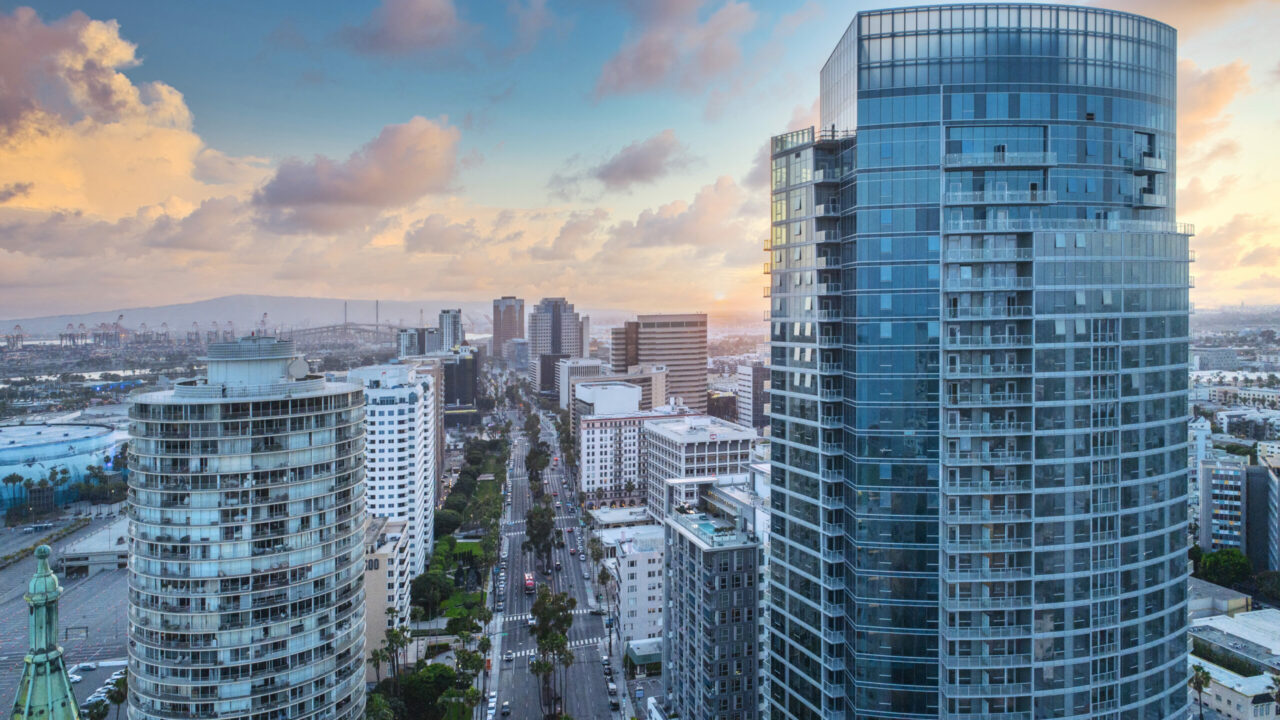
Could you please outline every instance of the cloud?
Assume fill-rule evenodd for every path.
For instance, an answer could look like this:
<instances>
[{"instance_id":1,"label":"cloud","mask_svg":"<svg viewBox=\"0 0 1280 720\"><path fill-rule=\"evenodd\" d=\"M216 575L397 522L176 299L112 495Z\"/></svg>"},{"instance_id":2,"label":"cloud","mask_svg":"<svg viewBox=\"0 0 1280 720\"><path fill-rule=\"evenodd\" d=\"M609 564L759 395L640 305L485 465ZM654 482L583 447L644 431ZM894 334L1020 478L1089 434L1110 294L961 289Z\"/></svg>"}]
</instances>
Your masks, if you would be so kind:
<instances>
[{"instance_id":1,"label":"cloud","mask_svg":"<svg viewBox=\"0 0 1280 720\"><path fill-rule=\"evenodd\" d=\"M1225 114L1229 104L1250 88L1249 65L1239 60L1202 71L1193 60L1183 59L1178 61L1178 140L1181 148L1190 148L1226 127L1231 117Z\"/></svg>"},{"instance_id":2,"label":"cloud","mask_svg":"<svg viewBox=\"0 0 1280 720\"><path fill-rule=\"evenodd\" d=\"M1224 177L1212 188L1208 188L1202 181L1200 177L1195 177L1184 187L1177 189L1177 209L1180 214L1190 214L1209 207L1235 188L1239 180L1238 176L1233 175Z\"/></svg>"},{"instance_id":3,"label":"cloud","mask_svg":"<svg viewBox=\"0 0 1280 720\"><path fill-rule=\"evenodd\" d=\"M1241 256L1239 263L1241 267L1250 267L1274 265L1278 261L1280 261L1280 247L1273 245L1261 245L1253 249ZM1280 284L1271 286L1274 288L1280 288Z\"/></svg>"},{"instance_id":4,"label":"cloud","mask_svg":"<svg viewBox=\"0 0 1280 720\"><path fill-rule=\"evenodd\" d=\"M385 126L378 136L341 162L322 156L306 161L292 159L283 161L273 177L253 196L253 201L264 213L263 222L277 232L339 232L371 222L383 210L407 205L428 194L445 192L453 188L459 166L457 147L461 133L444 120L437 122L418 116L406 123Z\"/></svg>"},{"instance_id":5,"label":"cloud","mask_svg":"<svg viewBox=\"0 0 1280 720\"><path fill-rule=\"evenodd\" d=\"M687 92L696 92L733 71L741 62L740 40L755 24L757 15L746 3L728 0L703 21L699 21L700 10L707 0L648 2L633 1L627 4L634 16L637 30L602 67L594 92L597 99L610 95L636 93L671 86Z\"/></svg>"},{"instance_id":6,"label":"cloud","mask_svg":"<svg viewBox=\"0 0 1280 720\"><path fill-rule=\"evenodd\" d=\"M547 8L547 0L508 0L508 12L513 17L514 23L512 44L505 52L509 58L530 52L536 45L542 34L556 24L558 18Z\"/></svg>"},{"instance_id":7,"label":"cloud","mask_svg":"<svg viewBox=\"0 0 1280 720\"><path fill-rule=\"evenodd\" d=\"M608 212L599 208L590 211L573 213L569 216L552 242L548 244L536 245L530 248L530 257L535 260L559 262L578 259L580 252L585 249L597 230L608 217Z\"/></svg>"},{"instance_id":8,"label":"cloud","mask_svg":"<svg viewBox=\"0 0 1280 720\"><path fill-rule=\"evenodd\" d=\"M722 176L712 184L702 187L691 202L678 200L641 212L634 221L623 221L609 229L609 239L602 250L603 254L625 249L653 249L675 247L690 247L709 253L731 250L736 243L753 246L753 258L759 258L760 237L753 239L753 227L766 234L765 218L755 216L748 207L749 197L729 176Z\"/></svg>"},{"instance_id":9,"label":"cloud","mask_svg":"<svg viewBox=\"0 0 1280 720\"><path fill-rule=\"evenodd\" d=\"M33 187L33 183L27 182L15 182L0 187L0 205L14 198L28 195Z\"/></svg>"},{"instance_id":10,"label":"cloud","mask_svg":"<svg viewBox=\"0 0 1280 720\"><path fill-rule=\"evenodd\" d=\"M158 217L142 234L143 244L150 247L189 250L205 252L229 252L249 242L252 238L251 210L236 196L206 199L197 209L181 219L166 215Z\"/></svg>"},{"instance_id":11,"label":"cloud","mask_svg":"<svg viewBox=\"0 0 1280 720\"><path fill-rule=\"evenodd\" d=\"M612 157L594 168L591 172L592 177L602 182L608 191L625 191L635 184L652 183L671 173L688 167L691 157L687 147L680 143L672 129L665 129L652 137L629 144Z\"/></svg>"},{"instance_id":12,"label":"cloud","mask_svg":"<svg viewBox=\"0 0 1280 720\"><path fill-rule=\"evenodd\" d=\"M1208 30L1225 22L1247 8L1258 5L1276 5L1278 0L1100 0L1095 3L1108 9L1129 12L1152 18L1173 26L1182 35L1187 36Z\"/></svg>"},{"instance_id":13,"label":"cloud","mask_svg":"<svg viewBox=\"0 0 1280 720\"><path fill-rule=\"evenodd\" d=\"M470 33L470 27L460 19L453 0L384 0L361 25L343 27L338 36L348 47L363 55L404 56L439 50L460 44L466 35Z\"/></svg>"},{"instance_id":14,"label":"cloud","mask_svg":"<svg viewBox=\"0 0 1280 720\"><path fill-rule=\"evenodd\" d=\"M743 180L743 187L754 190L763 190L769 187L771 182L771 166L770 143L766 141L760 144L754 156L750 170Z\"/></svg>"},{"instance_id":15,"label":"cloud","mask_svg":"<svg viewBox=\"0 0 1280 720\"><path fill-rule=\"evenodd\" d=\"M821 97L815 97L809 105L798 105L793 108L792 113L787 125L787 132L813 127L818 127L821 123L820 111L821 107Z\"/></svg>"},{"instance_id":16,"label":"cloud","mask_svg":"<svg viewBox=\"0 0 1280 720\"><path fill-rule=\"evenodd\" d=\"M1250 280L1240 283L1235 286L1237 289L1248 290L1264 290L1273 293L1277 287L1280 287L1280 276L1272 273L1265 272ZM1272 300L1275 296L1270 296Z\"/></svg>"},{"instance_id":17,"label":"cloud","mask_svg":"<svg viewBox=\"0 0 1280 720\"><path fill-rule=\"evenodd\" d=\"M474 219L461 223L450 222L448 218L440 214L432 214L417 222L404 234L404 248L409 253L438 253L447 254L460 252L473 246L478 242L479 238Z\"/></svg>"},{"instance_id":18,"label":"cloud","mask_svg":"<svg viewBox=\"0 0 1280 720\"><path fill-rule=\"evenodd\" d=\"M1197 249L1196 268L1211 271L1237 269L1241 263L1241 254L1266 244L1250 242L1273 235L1277 228L1276 224L1270 219L1248 214L1236 214L1226 223L1207 228L1192 240Z\"/></svg>"}]
</instances>

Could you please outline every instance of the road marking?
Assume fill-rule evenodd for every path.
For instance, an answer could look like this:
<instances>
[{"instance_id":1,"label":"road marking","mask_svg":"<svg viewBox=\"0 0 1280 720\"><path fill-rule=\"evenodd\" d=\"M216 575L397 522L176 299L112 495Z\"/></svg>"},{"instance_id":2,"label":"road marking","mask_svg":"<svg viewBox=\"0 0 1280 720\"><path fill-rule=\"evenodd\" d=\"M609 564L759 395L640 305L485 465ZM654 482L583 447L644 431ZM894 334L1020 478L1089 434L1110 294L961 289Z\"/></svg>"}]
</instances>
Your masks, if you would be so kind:
<instances>
[{"instance_id":1,"label":"road marking","mask_svg":"<svg viewBox=\"0 0 1280 720\"><path fill-rule=\"evenodd\" d=\"M530 613L522 613L524 614L510 615L506 615L504 618L505 621L522 621L526 622L532 617ZM587 608L577 608L571 611L571 615L579 615L586 614L591 611Z\"/></svg>"},{"instance_id":2,"label":"road marking","mask_svg":"<svg viewBox=\"0 0 1280 720\"><path fill-rule=\"evenodd\" d=\"M608 638L600 637L570 641L566 644L569 649L574 649L592 646L605 642ZM538 655L538 650L534 648L515 651L513 651L512 658L518 658L530 657Z\"/></svg>"}]
</instances>

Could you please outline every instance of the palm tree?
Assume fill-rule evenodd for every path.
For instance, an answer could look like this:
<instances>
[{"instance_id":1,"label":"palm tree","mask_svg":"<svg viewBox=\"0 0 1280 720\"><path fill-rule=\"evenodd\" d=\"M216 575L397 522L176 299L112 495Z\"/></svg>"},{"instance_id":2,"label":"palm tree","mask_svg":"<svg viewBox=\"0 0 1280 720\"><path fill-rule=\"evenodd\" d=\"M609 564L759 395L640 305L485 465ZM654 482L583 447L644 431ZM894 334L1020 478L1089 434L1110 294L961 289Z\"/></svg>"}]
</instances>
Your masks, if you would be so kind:
<instances>
[{"instance_id":1,"label":"palm tree","mask_svg":"<svg viewBox=\"0 0 1280 720\"><path fill-rule=\"evenodd\" d=\"M89 705L87 709L87 720L105 720L109 712L109 707L106 701L98 700Z\"/></svg>"},{"instance_id":2,"label":"palm tree","mask_svg":"<svg viewBox=\"0 0 1280 720\"><path fill-rule=\"evenodd\" d=\"M120 707L128 702L128 674L124 675L110 685L106 693L106 699L115 709L115 720L119 720Z\"/></svg>"},{"instance_id":3,"label":"palm tree","mask_svg":"<svg viewBox=\"0 0 1280 720\"><path fill-rule=\"evenodd\" d=\"M1189 687L1197 693L1197 698L1199 706L1199 714L1200 720L1204 719L1203 695L1203 691L1209 687L1212 680L1211 674L1201 665L1195 665L1192 669L1188 683Z\"/></svg>"},{"instance_id":4,"label":"palm tree","mask_svg":"<svg viewBox=\"0 0 1280 720\"><path fill-rule=\"evenodd\" d=\"M1272 673L1270 679L1269 692L1273 701L1279 703L1280 703L1280 675Z\"/></svg>"}]
</instances>

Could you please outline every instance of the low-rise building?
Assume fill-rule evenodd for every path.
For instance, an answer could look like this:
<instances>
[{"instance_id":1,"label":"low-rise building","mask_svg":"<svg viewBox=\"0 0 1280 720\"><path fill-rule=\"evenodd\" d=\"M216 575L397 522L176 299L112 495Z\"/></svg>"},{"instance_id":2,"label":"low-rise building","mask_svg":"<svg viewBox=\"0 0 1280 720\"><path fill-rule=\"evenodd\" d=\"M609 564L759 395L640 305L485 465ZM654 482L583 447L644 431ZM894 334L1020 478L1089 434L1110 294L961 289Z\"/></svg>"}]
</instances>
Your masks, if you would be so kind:
<instances>
[{"instance_id":1,"label":"low-rise building","mask_svg":"<svg viewBox=\"0 0 1280 720\"><path fill-rule=\"evenodd\" d=\"M1243 612L1249 612L1252 608L1252 598L1247 594L1193 577L1188 579L1188 617L1192 620L1219 615L1233 615Z\"/></svg>"},{"instance_id":2,"label":"low-rise building","mask_svg":"<svg viewBox=\"0 0 1280 720\"><path fill-rule=\"evenodd\" d=\"M1188 665L1202 668L1210 673L1211 681L1202 693L1190 692L1193 718L1199 716L1201 710L1208 711L1202 716L1216 720L1256 720L1276 717L1276 705L1270 684L1271 675L1263 673L1245 676L1200 658L1191 657ZM1203 709L1199 706L1203 697Z\"/></svg>"},{"instance_id":3,"label":"low-rise building","mask_svg":"<svg viewBox=\"0 0 1280 720\"><path fill-rule=\"evenodd\" d=\"M709 416L690 415L682 417L649 420L644 422L641 436L643 451L643 475L647 505L654 518L661 523L666 500L665 482L670 479L733 474L743 472L751 461L752 447L757 438L754 429Z\"/></svg>"},{"instance_id":4,"label":"low-rise building","mask_svg":"<svg viewBox=\"0 0 1280 720\"><path fill-rule=\"evenodd\" d=\"M596 534L601 541L604 550L605 564L615 576L616 603L612 613L617 619L621 639L624 643L637 639L660 638L663 631L663 586L664 529L658 524L643 525L599 530Z\"/></svg>"},{"instance_id":5,"label":"low-rise building","mask_svg":"<svg viewBox=\"0 0 1280 720\"><path fill-rule=\"evenodd\" d=\"M127 568L129 553L129 517L122 513L116 520L86 536L63 545L56 554L58 567L65 577L70 578L90 576L99 572Z\"/></svg>"},{"instance_id":6,"label":"low-rise building","mask_svg":"<svg viewBox=\"0 0 1280 720\"><path fill-rule=\"evenodd\" d=\"M646 411L636 411L608 414L585 415L581 417L577 439L580 490L586 493L589 500L599 503L626 498L640 498L644 496L640 432L645 423L656 420L680 417L691 413L682 405L669 405Z\"/></svg>"},{"instance_id":7,"label":"low-rise building","mask_svg":"<svg viewBox=\"0 0 1280 720\"><path fill-rule=\"evenodd\" d=\"M370 651L384 647L386 630L409 625L410 620L411 583L414 576L410 571L411 553L406 521L394 521L384 517L369 517L365 533L365 571L364 575L366 648ZM367 680L375 680L373 666L366 666Z\"/></svg>"}]
</instances>

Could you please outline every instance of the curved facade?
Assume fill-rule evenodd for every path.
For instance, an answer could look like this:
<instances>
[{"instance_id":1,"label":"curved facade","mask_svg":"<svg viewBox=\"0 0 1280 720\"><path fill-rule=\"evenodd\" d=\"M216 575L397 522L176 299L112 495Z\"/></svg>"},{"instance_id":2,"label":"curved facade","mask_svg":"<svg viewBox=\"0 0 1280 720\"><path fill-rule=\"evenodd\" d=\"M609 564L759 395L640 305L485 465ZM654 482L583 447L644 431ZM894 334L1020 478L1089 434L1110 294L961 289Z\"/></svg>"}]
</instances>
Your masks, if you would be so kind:
<instances>
[{"instance_id":1,"label":"curved facade","mask_svg":"<svg viewBox=\"0 0 1280 720\"><path fill-rule=\"evenodd\" d=\"M210 347L208 379L181 382L172 390L135 395L131 411L129 650L131 719L235 718L340 720L364 716L364 396L360 386L330 383L308 374L291 341L252 337Z\"/></svg>"},{"instance_id":2,"label":"curved facade","mask_svg":"<svg viewBox=\"0 0 1280 720\"><path fill-rule=\"evenodd\" d=\"M822 71L822 130L781 135L773 140L772 324L775 548L771 584L771 701L780 716L804 718L1172 718L1186 715L1186 487L1188 228L1174 223L1175 30L1146 18L1101 9L1013 4L928 7L859 13Z\"/></svg>"}]
</instances>

